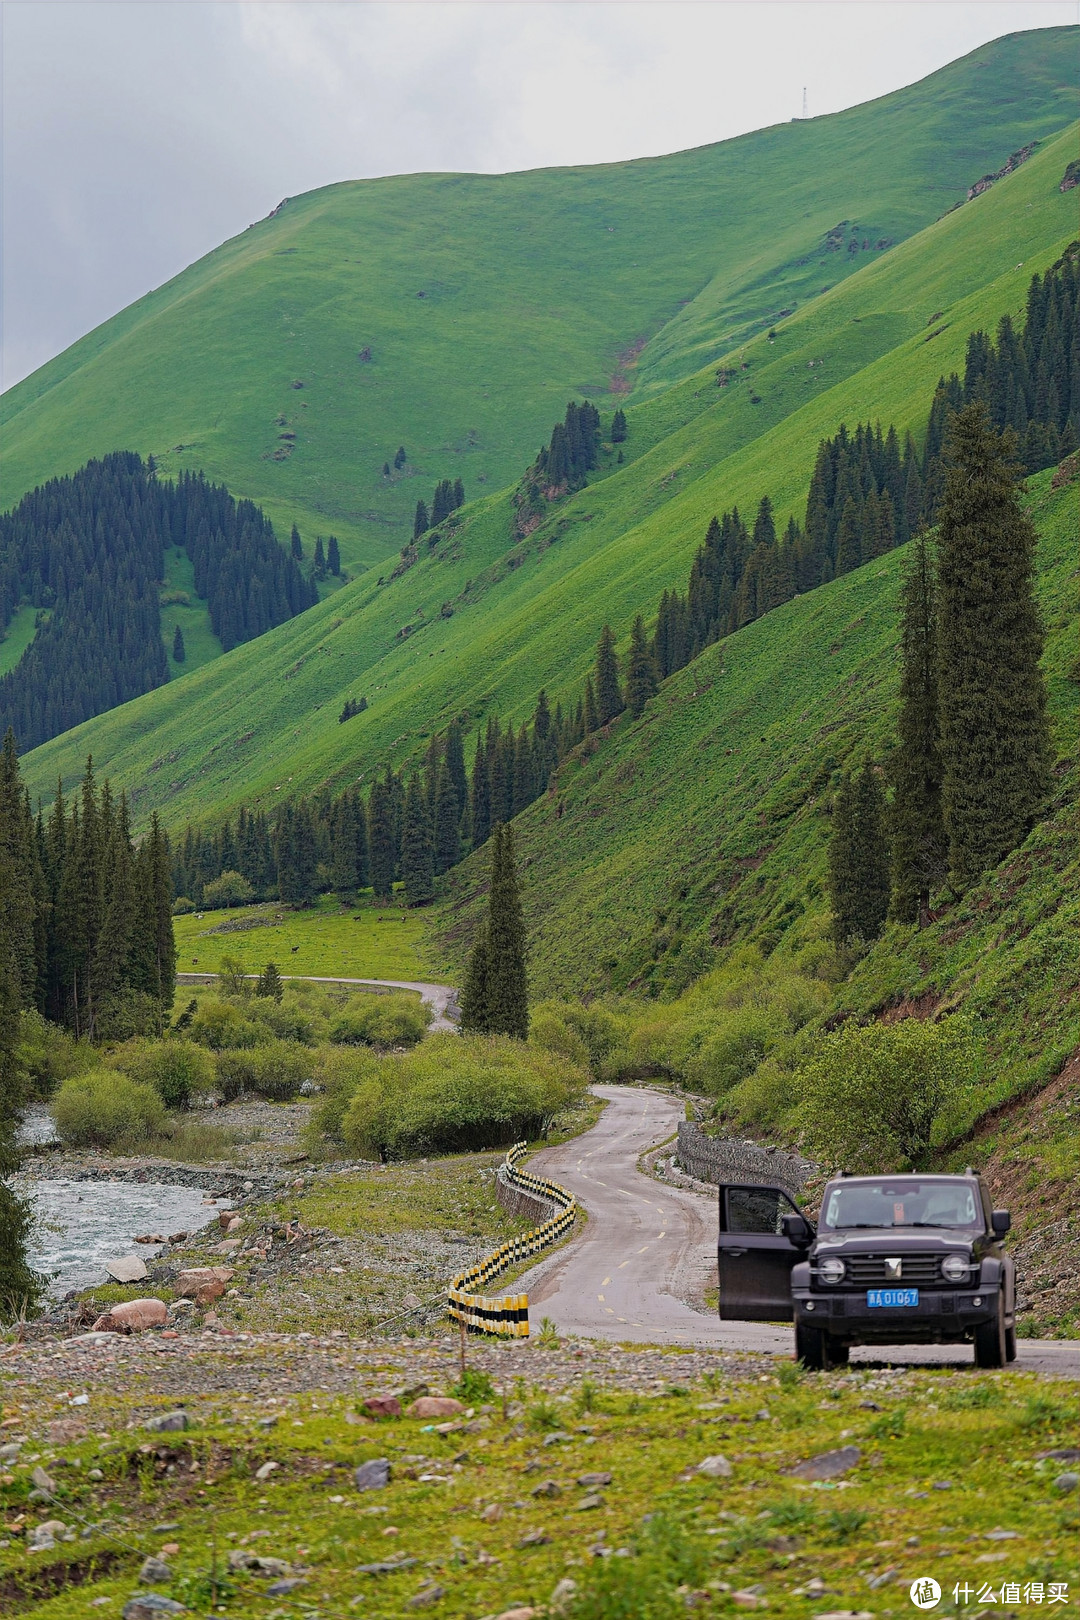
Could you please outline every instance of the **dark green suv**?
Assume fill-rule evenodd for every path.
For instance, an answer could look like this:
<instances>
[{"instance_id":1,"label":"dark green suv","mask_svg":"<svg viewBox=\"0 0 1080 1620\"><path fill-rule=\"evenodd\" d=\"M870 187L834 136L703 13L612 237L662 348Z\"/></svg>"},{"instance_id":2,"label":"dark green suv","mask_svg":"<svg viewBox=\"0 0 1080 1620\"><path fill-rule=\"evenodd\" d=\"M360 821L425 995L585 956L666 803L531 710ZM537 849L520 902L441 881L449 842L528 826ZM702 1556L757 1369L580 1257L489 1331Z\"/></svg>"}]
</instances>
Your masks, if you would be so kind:
<instances>
[{"instance_id":1,"label":"dark green suv","mask_svg":"<svg viewBox=\"0 0 1080 1620\"><path fill-rule=\"evenodd\" d=\"M846 1364L852 1345L973 1344L978 1367L1000 1367L1015 1359L1015 1268L1002 1243L1011 1223L1008 1211L993 1210L981 1178L971 1170L961 1175L838 1176L825 1187L816 1229L782 1188L731 1184L720 1187L719 1281L721 1319L795 1321L796 1355L808 1366L821 1369Z\"/></svg>"}]
</instances>

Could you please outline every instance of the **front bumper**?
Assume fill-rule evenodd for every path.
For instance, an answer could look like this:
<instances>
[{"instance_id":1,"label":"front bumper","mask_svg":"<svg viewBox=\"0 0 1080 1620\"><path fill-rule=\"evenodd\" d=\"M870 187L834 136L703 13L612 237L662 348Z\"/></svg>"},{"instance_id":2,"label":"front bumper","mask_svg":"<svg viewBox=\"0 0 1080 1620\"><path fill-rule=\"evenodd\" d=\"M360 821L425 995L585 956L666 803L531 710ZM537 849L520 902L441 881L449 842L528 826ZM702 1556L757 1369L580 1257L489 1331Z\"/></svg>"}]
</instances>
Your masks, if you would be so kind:
<instances>
[{"instance_id":1,"label":"front bumper","mask_svg":"<svg viewBox=\"0 0 1080 1620\"><path fill-rule=\"evenodd\" d=\"M999 1285L958 1290L921 1288L917 1307L873 1308L866 1305L866 1289L811 1290L804 1288L792 1289L796 1325L826 1331L830 1336L852 1343L880 1343L885 1344L962 1342L971 1338L975 1328L996 1321L999 1303Z\"/></svg>"}]
</instances>

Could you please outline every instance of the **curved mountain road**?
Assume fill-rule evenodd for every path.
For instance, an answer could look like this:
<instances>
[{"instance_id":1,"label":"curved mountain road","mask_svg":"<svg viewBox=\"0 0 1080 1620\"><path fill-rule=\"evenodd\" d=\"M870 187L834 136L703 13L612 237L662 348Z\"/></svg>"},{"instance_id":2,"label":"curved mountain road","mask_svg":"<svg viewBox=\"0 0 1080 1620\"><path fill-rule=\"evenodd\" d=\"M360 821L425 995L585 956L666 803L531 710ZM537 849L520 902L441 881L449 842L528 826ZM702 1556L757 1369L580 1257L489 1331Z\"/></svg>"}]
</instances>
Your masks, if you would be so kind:
<instances>
[{"instance_id":1,"label":"curved mountain road","mask_svg":"<svg viewBox=\"0 0 1080 1620\"><path fill-rule=\"evenodd\" d=\"M285 980L298 980L319 984L361 987L380 989L402 989L418 993L424 1003L431 1007L434 1015L430 1028L434 1031L456 1031L458 1026L452 1015L456 1010L457 988L446 985L417 981L391 981L334 976L282 975ZM214 983L218 975L211 973L180 973L176 975L178 984ZM259 975L249 974L245 978L255 979Z\"/></svg>"},{"instance_id":2,"label":"curved mountain road","mask_svg":"<svg viewBox=\"0 0 1080 1620\"><path fill-rule=\"evenodd\" d=\"M637 1087L597 1086L592 1089L607 1104L598 1123L584 1135L536 1154L527 1167L569 1186L584 1207L589 1218L569 1245L530 1270L517 1285L528 1292L533 1321L549 1316L561 1333L583 1337L794 1355L791 1327L723 1321L688 1304L715 1275L717 1219L713 1197L665 1185L641 1174L636 1165L641 1153L671 1137L684 1114L682 1105L667 1094ZM853 1350L852 1362L972 1364L972 1350L962 1346L902 1346ZM1080 1377L1080 1342L1021 1340L1018 1366Z\"/></svg>"}]
</instances>

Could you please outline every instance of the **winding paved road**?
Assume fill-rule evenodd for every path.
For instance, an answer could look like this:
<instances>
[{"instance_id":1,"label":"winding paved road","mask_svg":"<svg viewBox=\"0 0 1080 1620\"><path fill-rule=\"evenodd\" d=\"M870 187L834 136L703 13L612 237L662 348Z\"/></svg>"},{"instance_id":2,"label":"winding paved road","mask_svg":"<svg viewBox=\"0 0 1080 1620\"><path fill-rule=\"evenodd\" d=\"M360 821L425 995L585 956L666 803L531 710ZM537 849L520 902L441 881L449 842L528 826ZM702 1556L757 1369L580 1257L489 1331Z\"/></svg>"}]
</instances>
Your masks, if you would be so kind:
<instances>
[{"instance_id":1,"label":"winding paved road","mask_svg":"<svg viewBox=\"0 0 1080 1620\"><path fill-rule=\"evenodd\" d=\"M322 984L417 991L424 1003L432 1008L434 1015L431 1027L432 1031L456 1030L458 1026L451 1015L456 1009L456 988L451 986L417 981L390 981L330 976L282 975L283 980L293 979ZM218 975L212 973L180 973L176 975L178 984L214 983ZM249 973L245 978L256 979L258 975Z\"/></svg>"},{"instance_id":2,"label":"winding paved road","mask_svg":"<svg viewBox=\"0 0 1080 1620\"><path fill-rule=\"evenodd\" d=\"M637 1171L639 1155L674 1135L684 1107L668 1095L643 1088L597 1086L592 1089L607 1104L597 1125L580 1137L537 1154L527 1167L571 1187L589 1217L572 1243L530 1270L518 1285L528 1292L533 1323L547 1315L561 1332L592 1338L793 1354L793 1329L754 1323L725 1323L688 1305L715 1276L717 1216L713 1197L663 1185ZM1020 1342L1020 1366L1080 1377L1080 1341L1026 1341ZM853 1350L852 1361L971 1364L972 1352L965 1347L906 1346Z\"/></svg>"}]
</instances>

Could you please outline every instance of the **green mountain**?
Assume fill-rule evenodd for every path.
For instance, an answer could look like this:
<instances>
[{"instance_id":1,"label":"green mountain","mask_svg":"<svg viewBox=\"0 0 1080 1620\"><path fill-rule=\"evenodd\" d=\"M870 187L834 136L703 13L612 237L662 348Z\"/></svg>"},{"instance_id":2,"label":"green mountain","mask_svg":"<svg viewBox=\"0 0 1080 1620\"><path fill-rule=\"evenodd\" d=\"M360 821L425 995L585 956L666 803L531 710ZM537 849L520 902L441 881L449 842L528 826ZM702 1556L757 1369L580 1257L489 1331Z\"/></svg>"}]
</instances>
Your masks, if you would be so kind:
<instances>
[{"instance_id":1,"label":"green mountain","mask_svg":"<svg viewBox=\"0 0 1080 1620\"><path fill-rule=\"evenodd\" d=\"M1072 199L1058 187L1076 140L1071 130L1048 140L1015 172L721 359L733 381L719 389L715 364L627 409L629 434L621 467L611 453L589 487L553 506L545 523L516 541L510 491L464 507L461 525L383 581L364 575L304 615L153 693L56 739L28 756L25 773L33 791L48 793L59 775L74 781L87 753L132 790L139 819L157 806L172 825L244 803L267 805L325 783L342 784L417 754L429 734L464 710L474 722L493 710L522 719L544 684L553 700L577 696L601 626L609 619L623 641L636 612L653 613L663 588L682 587L711 515L737 502L746 511L769 492L781 526L791 511L802 513L818 441L838 427L872 415L920 434L938 375L962 367L968 332L993 328L1004 311L1021 319L1029 278L1055 261L1075 232ZM370 707L346 726L336 720L346 698L366 696Z\"/></svg>"},{"instance_id":2,"label":"green mountain","mask_svg":"<svg viewBox=\"0 0 1080 1620\"><path fill-rule=\"evenodd\" d=\"M7 393L0 404L4 504L41 481L118 447L155 455L166 473L196 467L264 506L282 533L296 520L305 537L335 531L351 571L382 561L407 539L415 501L443 477L462 477L471 497L513 482L572 395L588 394L600 404L661 393L796 308L800 311L961 201L972 183L1076 116L1070 29L1008 35L903 91L837 115L779 126L690 152L629 163L498 176L420 175L335 185L286 201L272 214L118 315ZM408 455L401 473L382 476L400 444Z\"/></svg>"}]
</instances>

